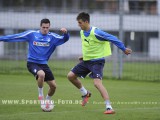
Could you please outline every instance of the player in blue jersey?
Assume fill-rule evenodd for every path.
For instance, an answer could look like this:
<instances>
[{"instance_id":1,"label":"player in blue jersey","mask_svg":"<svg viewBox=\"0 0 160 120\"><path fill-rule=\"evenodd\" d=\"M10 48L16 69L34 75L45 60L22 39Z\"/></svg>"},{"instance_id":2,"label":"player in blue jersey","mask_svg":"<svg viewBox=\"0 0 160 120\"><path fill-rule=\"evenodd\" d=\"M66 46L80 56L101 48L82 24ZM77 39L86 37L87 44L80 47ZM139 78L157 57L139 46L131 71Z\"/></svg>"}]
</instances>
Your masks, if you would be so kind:
<instances>
[{"instance_id":1,"label":"player in blue jersey","mask_svg":"<svg viewBox=\"0 0 160 120\"><path fill-rule=\"evenodd\" d=\"M39 94L38 98L41 102L41 107L42 109L43 99L44 101L43 87L44 81L49 85L49 89L46 99L46 100L50 101L45 105L47 106L50 104L51 98L55 92L56 88L56 84L54 76L47 63L52 53L53 53L57 46L63 44L69 40L69 34L66 29L67 28L62 28L60 31L64 34L61 36L53 32L49 32L50 26L50 20L46 18L44 19L42 19L40 23L40 30L34 31L35 30L30 30L20 33L11 35L1 36L0 37L0 41L9 42L28 42L29 48L28 47L27 66L28 69L36 78L38 86L38 90Z\"/></svg>"},{"instance_id":2,"label":"player in blue jersey","mask_svg":"<svg viewBox=\"0 0 160 120\"><path fill-rule=\"evenodd\" d=\"M102 97L105 101L106 107L104 114L114 114L115 112L112 107L110 102L108 93L106 89L103 85L102 83L103 73L103 69L105 62L105 57L111 55L110 47L109 42L113 43L115 45L119 48L127 55L131 53L133 51L130 49L125 47L123 43L116 37L95 27L91 26L90 25L90 17L88 13L82 12L77 16L77 20L78 24L81 29L80 36L81 34L82 44L82 52L83 56L78 59L81 61L81 62L74 67L68 74L68 78L73 85L77 87L80 91L82 95L82 106L85 106L88 101L88 100L91 95L91 93L83 86L81 82L78 78L79 77L85 78L88 74L92 78L94 82L94 86L97 88L100 93Z\"/></svg>"}]
</instances>

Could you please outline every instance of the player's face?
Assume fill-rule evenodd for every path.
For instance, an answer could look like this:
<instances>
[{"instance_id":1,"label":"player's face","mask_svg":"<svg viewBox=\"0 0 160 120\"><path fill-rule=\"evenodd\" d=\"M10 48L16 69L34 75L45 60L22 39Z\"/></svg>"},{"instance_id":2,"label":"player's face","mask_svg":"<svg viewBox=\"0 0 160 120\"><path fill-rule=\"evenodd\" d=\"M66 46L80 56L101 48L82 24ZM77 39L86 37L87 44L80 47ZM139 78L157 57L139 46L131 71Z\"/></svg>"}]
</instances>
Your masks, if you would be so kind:
<instances>
[{"instance_id":1,"label":"player's face","mask_svg":"<svg viewBox=\"0 0 160 120\"><path fill-rule=\"evenodd\" d=\"M89 24L88 21L83 21L82 19L78 19L80 20L76 20L78 21L78 25L82 30L86 30L87 32Z\"/></svg>"},{"instance_id":2,"label":"player's face","mask_svg":"<svg viewBox=\"0 0 160 120\"><path fill-rule=\"evenodd\" d=\"M50 24L48 23L42 23L41 27L40 25L40 30L42 34L47 34L49 32Z\"/></svg>"}]
</instances>

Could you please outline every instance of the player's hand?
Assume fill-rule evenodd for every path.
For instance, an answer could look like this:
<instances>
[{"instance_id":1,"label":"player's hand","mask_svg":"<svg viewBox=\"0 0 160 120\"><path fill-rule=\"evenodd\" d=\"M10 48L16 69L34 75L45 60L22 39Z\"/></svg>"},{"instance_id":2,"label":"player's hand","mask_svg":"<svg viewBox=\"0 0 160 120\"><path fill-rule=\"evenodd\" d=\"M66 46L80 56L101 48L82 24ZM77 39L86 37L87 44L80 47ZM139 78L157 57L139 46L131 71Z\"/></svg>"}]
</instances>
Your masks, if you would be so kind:
<instances>
[{"instance_id":1,"label":"player's hand","mask_svg":"<svg viewBox=\"0 0 160 120\"><path fill-rule=\"evenodd\" d=\"M81 56L78 58L80 62L83 61L83 57Z\"/></svg>"},{"instance_id":2,"label":"player's hand","mask_svg":"<svg viewBox=\"0 0 160 120\"><path fill-rule=\"evenodd\" d=\"M67 33L67 29L66 28L62 28L59 30L63 33Z\"/></svg>"},{"instance_id":3,"label":"player's hand","mask_svg":"<svg viewBox=\"0 0 160 120\"><path fill-rule=\"evenodd\" d=\"M128 48L126 48L127 49L123 52L127 55L132 53L132 50Z\"/></svg>"}]
</instances>

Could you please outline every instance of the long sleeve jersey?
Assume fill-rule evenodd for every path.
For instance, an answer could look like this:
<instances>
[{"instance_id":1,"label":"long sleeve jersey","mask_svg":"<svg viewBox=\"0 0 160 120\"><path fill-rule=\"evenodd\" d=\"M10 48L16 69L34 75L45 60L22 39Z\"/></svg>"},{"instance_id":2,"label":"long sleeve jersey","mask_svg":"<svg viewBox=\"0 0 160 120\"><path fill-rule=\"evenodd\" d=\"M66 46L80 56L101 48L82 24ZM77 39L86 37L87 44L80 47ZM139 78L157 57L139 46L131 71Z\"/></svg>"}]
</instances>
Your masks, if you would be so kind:
<instances>
[{"instance_id":1,"label":"long sleeve jersey","mask_svg":"<svg viewBox=\"0 0 160 120\"><path fill-rule=\"evenodd\" d=\"M126 51L124 50L126 49L123 43L116 37L112 35L97 28L96 28L94 32L95 35L98 40L103 41L107 41L112 43L122 50L122 51ZM84 34L86 37L89 36L90 32L92 28L92 26L89 31L84 31Z\"/></svg>"},{"instance_id":2,"label":"long sleeve jersey","mask_svg":"<svg viewBox=\"0 0 160 120\"><path fill-rule=\"evenodd\" d=\"M69 35L68 33L64 34L61 36L55 33L51 32L45 35L41 34L42 33L38 30L39 31L29 30L24 32L16 34L3 36L0 36L0 41L9 42L28 42L28 50L27 61L36 63L41 64L47 64L50 57L52 53L53 53L57 46L58 46L64 43L69 40Z\"/></svg>"},{"instance_id":3,"label":"long sleeve jersey","mask_svg":"<svg viewBox=\"0 0 160 120\"><path fill-rule=\"evenodd\" d=\"M117 37L110 34L101 30L98 28L96 28L94 32L95 37L99 40L102 41L107 41L112 43L117 46L117 47L123 51L127 50L126 49L126 47L124 45ZM87 31L83 31L86 38L87 37L89 36L92 29L92 27L89 28L91 29ZM104 56L103 58L93 59L90 61L95 61L105 59Z\"/></svg>"}]
</instances>

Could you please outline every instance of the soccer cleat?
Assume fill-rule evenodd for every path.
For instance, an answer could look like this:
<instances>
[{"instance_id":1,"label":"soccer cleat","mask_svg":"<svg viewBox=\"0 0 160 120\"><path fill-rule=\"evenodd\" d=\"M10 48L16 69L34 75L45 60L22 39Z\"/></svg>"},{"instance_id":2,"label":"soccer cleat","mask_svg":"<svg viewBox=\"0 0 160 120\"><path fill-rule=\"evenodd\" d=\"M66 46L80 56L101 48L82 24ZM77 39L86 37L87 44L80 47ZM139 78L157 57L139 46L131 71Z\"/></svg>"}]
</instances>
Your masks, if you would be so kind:
<instances>
[{"instance_id":1,"label":"soccer cleat","mask_svg":"<svg viewBox=\"0 0 160 120\"><path fill-rule=\"evenodd\" d=\"M109 108L108 107L104 113L105 114L115 114L115 111L113 109Z\"/></svg>"},{"instance_id":2,"label":"soccer cleat","mask_svg":"<svg viewBox=\"0 0 160 120\"><path fill-rule=\"evenodd\" d=\"M89 99L90 96L91 98L91 93L88 91L87 90L87 94L83 96L82 97L82 106L85 106L87 103Z\"/></svg>"}]
</instances>

